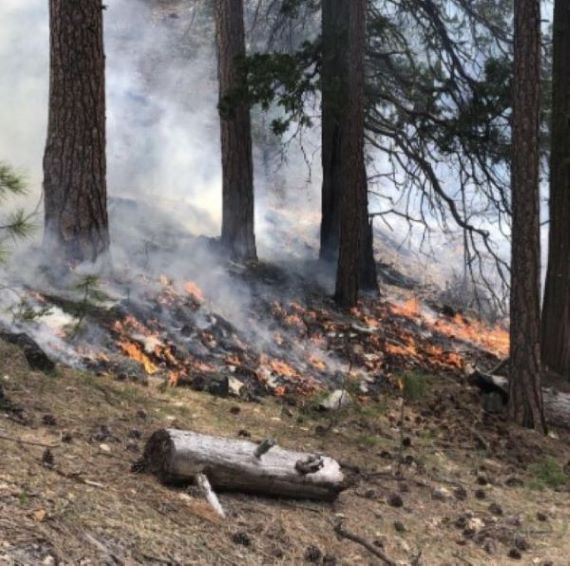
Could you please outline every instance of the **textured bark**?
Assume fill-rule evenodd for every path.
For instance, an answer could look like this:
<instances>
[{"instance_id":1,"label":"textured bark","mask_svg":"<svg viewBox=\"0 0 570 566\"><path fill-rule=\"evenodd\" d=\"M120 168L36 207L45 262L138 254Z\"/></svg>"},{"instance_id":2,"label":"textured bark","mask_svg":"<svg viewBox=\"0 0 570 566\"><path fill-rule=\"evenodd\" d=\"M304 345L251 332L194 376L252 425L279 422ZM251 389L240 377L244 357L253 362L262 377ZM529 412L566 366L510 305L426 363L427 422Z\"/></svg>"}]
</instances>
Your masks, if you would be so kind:
<instances>
[{"instance_id":1,"label":"textured bark","mask_svg":"<svg viewBox=\"0 0 570 566\"><path fill-rule=\"evenodd\" d=\"M218 56L218 65L223 189L222 244L234 258L241 260L256 260L256 249L254 229L254 195L251 120L249 107L241 95L246 81L240 66L240 59L246 55L245 42L243 0L216 0L216 21Z\"/></svg>"},{"instance_id":2,"label":"textured bark","mask_svg":"<svg viewBox=\"0 0 570 566\"><path fill-rule=\"evenodd\" d=\"M322 67L321 72L322 94L322 149L321 154L323 175L322 196L322 207L320 259L333 263L338 260L340 199L342 192L342 188L340 168L342 160L341 147L341 122L344 110L346 97L346 79L347 69L346 50L348 46L348 27L349 3L345 0L329 0L322 3Z\"/></svg>"},{"instance_id":3,"label":"textured bark","mask_svg":"<svg viewBox=\"0 0 570 566\"><path fill-rule=\"evenodd\" d=\"M510 337L510 364L511 372L509 396L509 411L512 418L521 425L545 431L545 424L541 386L540 330L540 238L539 181L539 123L540 101L540 7L539 0L516 0L515 5L513 119L512 191L512 249L510 314L511 318Z\"/></svg>"},{"instance_id":4,"label":"textured bark","mask_svg":"<svg viewBox=\"0 0 570 566\"><path fill-rule=\"evenodd\" d=\"M363 227L367 222L366 212L367 194L367 186L364 162L364 65L366 0L350 0L348 11L348 39L346 77L346 98L343 102L343 111L340 120L340 154L342 158L339 172L342 189L339 217L340 232L339 237L339 253L335 297L338 304L345 307L353 307L357 301L361 275L361 255L363 251L364 232Z\"/></svg>"},{"instance_id":5,"label":"textured bark","mask_svg":"<svg viewBox=\"0 0 570 566\"><path fill-rule=\"evenodd\" d=\"M362 237L362 243L360 273L360 289L371 292L378 293L378 283L376 266L376 262L374 257L373 238L373 224L366 214L362 227L363 232Z\"/></svg>"},{"instance_id":6,"label":"textured bark","mask_svg":"<svg viewBox=\"0 0 570 566\"><path fill-rule=\"evenodd\" d=\"M302 468L312 455L283 449L275 446L259 455L259 446L249 441L209 436L188 431L170 429L156 431L148 440L144 453L144 469L157 475L162 481L170 483L188 483L194 481L197 474L205 474L214 489L240 491L267 495L326 500L334 500L347 484L338 462L325 456L316 459L321 463L312 470Z\"/></svg>"},{"instance_id":7,"label":"textured bark","mask_svg":"<svg viewBox=\"0 0 570 566\"><path fill-rule=\"evenodd\" d=\"M322 23L323 51L321 75L322 91L322 164L323 175L322 196L322 214L320 240L320 259L331 263L338 262L340 225L340 212L343 187L341 168L346 155L342 151L344 119L349 97L348 90L348 75L351 64L349 52L349 20L350 2L346 0L329 0L322 3ZM377 290L376 264L374 259L372 230L368 220L368 203L367 198L361 203L362 211L361 286L368 290ZM366 184L366 174L363 156L364 181Z\"/></svg>"},{"instance_id":8,"label":"textured bark","mask_svg":"<svg viewBox=\"0 0 570 566\"><path fill-rule=\"evenodd\" d=\"M565 0L556 0L554 8L553 37L553 78L552 121L550 169L550 222L548 266L546 279L542 327L542 353L544 366L570 380L570 4Z\"/></svg>"},{"instance_id":9,"label":"textured bark","mask_svg":"<svg viewBox=\"0 0 570 566\"><path fill-rule=\"evenodd\" d=\"M103 42L103 29L102 0L50 0L50 84L48 130L44 161L45 224L44 244L49 252L68 262L94 261L109 248L106 177L105 86L105 60Z\"/></svg>"}]
</instances>

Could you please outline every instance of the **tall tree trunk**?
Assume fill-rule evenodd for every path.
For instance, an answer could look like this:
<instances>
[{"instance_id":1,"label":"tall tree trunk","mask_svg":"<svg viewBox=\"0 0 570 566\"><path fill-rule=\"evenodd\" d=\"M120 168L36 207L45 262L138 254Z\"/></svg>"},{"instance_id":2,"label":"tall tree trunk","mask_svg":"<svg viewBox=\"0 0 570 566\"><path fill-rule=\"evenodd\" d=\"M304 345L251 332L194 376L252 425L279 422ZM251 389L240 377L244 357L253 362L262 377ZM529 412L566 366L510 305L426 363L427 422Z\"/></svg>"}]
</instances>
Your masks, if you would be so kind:
<instances>
[{"instance_id":1,"label":"tall tree trunk","mask_svg":"<svg viewBox=\"0 0 570 566\"><path fill-rule=\"evenodd\" d=\"M342 192L340 168L342 162L341 147L341 125L346 97L345 93L347 68L346 53L348 46L348 31L349 2L345 0L330 0L322 2L322 66L321 73L322 95L322 149L321 154L323 175L322 196L322 214L320 240L320 258L330 263L338 260L339 236L340 199Z\"/></svg>"},{"instance_id":2,"label":"tall tree trunk","mask_svg":"<svg viewBox=\"0 0 570 566\"><path fill-rule=\"evenodd\" d=\"M540 0L516 0L514 6L515 27L514 38L514 74L512 136L512 207L513 211L510 319L510 363L511 373L509 397L509 409L511 417L518 423L526 427L544 431L545 425L541 385L540 334L540 226L539 191L539 124L540 102Z\"/></svg>"},{"instance_id":3,"label":"tall tree trunk","mask_svg":"<svg viewBox=\"0 0 570 566\"><path fill-rule=\"evenodd\" d=\"M341 162L339 174L342 188L339 216L339 252L335 299L341 306L350 307L356 305L361 276L361 255L363 248L363 227L367 222L366 213L367 191L366 173L364 165L364 65L366 0L350 0L347 19L348 29L347 64L344 70L346 74L346 96L343 101L343 112L340 121L340 131L341 141L340 148Z\"/></svg>"},{"instance_id":4,"label":"tall tree trunk","mask_svg":"<svg viewBox=\"0 0 570 566\"><path fill-rule=\"evenodd\" d=\"M378 293L378 284L376 264L374 252L373 219L369 217L368 198L368 187L366 167L363 159L362 165L363 169L363 181L365 185L364 192L364 198L362 204L362 211L361 218L362 224L361 228L362 232L362 242L360 258L360 280L359 289L370 292Z\"/></svg>"},{"instance_id":5,"label":"tall tree trunk","mask_svg":"<svg viewBox=\"0 0 570 566\"><path fill-rule=\"evenodd\" d=\"M542 354L545 367L565 377L570 380L570 4L565 0L556 0L554 7L553 38L553 78L552 125L550 171L550 222L548 267L547 271L543 312L542 341Z\"/></svg>"},{"instance_id":6,"label":"tall tree trunk","mask_svg":"<svg viewBox=\"0 0 570 566\"><path fill-rule=\"evenodd\" d=\"M351 62L349 58L349 14L351 1L347 0L328 0L322 3L322 66L321 73L322 95L322 164L323 174L322 197L322 214L320 238L320 259L329 263L338 262L340 225L340 211L343 188L341 173L342 163L346 156L342 153L343 133L342 126L348 98L348 85L347 80ZM368 220L368 203L367 198L361 203L363 210L362 220L361 277L361 286L368 290L377 290L376 264L374 258L371 226ZM363 176L366 183L366 170ZM362 167L365 167L363 158Z\"/></svg>"},{"instance_id":7,"label":"tall tree trunk","mask_svg":"<svg viewBox=\"0 0 570 566\"><path fill-rule=\"evenodd\" d=\"M256 247L254 229L254 198L252 141L250 109L243 96L246 78L242 71L240 60L246 55L243 0L216 0L216 23L218 54L219 108L221 127L221 141L223 184L222 244L236 260L256 260Z\"/></svg>"},{"instance_id":8,"label":"tall tree trunk","mask_svg":"<svg viewBox=\"0 0 570 566\"><path fill-rule=\"evenodd\" d=\"M109 249L106 176L105 85L105 60L103 42L103 0L50 0L50 84L48 130L44 161L45 226L44 243L49 252L70 263L95 260Z\"/></svg>"}]
</instances>

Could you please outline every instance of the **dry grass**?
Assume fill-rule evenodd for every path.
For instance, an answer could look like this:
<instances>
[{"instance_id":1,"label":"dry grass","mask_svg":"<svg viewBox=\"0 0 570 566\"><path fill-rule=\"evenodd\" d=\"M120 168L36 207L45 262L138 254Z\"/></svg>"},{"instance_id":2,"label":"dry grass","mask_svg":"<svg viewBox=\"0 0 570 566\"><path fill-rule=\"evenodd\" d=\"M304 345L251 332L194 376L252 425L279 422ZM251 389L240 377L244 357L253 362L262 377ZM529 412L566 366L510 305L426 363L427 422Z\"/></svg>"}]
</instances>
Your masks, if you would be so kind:
<instances>
[{"instance_id":1,"label":"dry grass","mask_svg":"<svg viewBox=\"0 0 570 566\"><path fill-rule=\"evenodd\" d=\"M524 486L506 487L503 480L514 472L510 461L488 456L461 442L451 445L439 441L437 422L428 419L412 434L413 444L407 451L420 466L405 467L405 478L396 482L386 454L398 454L397 400L350 409L331 424L307 410L284 408L278 401L268 399L261 404L247 404L180 389L160 393L152 384L147 388L63 369L53 378L29 371L19 351L0 343L0 374L8 399L24 413L0 412L0 436L2 455L0 463L0 564L40 564L50 556L66 564L303 564L308 546L316 546L338 564L371 564L375 559L355 543L337 540L332 526L341 517L347 527L370 541L383 542L385 552L405 564L420 549L424 564L511 564L507 555L517 535L525 535L531 548L522 554L525 565L547 559L566 565L570 547L567 531L570 512L568 491L531 490L532 476L523 474ZM273 436L285 447L325 452L369 472L333 505L298 501L274 500L235 494L220 495L230 518L222 524L199 497L186 490L166 488L150 477L129 473L149 433L166 425L233 437L246 429L255 440ZM492 556L457 529L453 522L466 511L489 524ZM437 501L432 498L433 487L453 488L462 484L469 498ZM548 438L545 446L561 462L569 457L567 443ZM487 497L482 501L472 495L479 487L475 471L483 467L491 483L483 488ZM13 440L18 439L51 445L55 463L50 469L42 461L45 448ZM401 491L404 506L396 509L385 502L391 493ZM488 504L497 503L504 511L504 516L493 519ZM234 542L235 533L245 533L251 543L247 546ZM93 437L105 426L113 437L101 440ZM397 533L393 522L402 521L406 531ZM537 521L537 511L546 513L548 521ZM331 429L325 435L314 432L318 426Z\"/></svg>"}]
</instances>

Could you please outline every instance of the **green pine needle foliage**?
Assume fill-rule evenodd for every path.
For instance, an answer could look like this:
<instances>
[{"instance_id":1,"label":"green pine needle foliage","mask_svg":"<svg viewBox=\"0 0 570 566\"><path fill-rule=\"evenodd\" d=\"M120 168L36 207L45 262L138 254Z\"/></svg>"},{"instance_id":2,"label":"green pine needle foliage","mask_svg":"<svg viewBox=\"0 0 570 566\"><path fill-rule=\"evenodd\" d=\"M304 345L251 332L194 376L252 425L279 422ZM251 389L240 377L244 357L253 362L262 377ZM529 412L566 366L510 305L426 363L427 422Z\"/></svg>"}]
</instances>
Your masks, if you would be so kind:
<instances>
[{"instance_id":1,"label":"green pine needle foliage","mask_svg":"<svg viewBox=\"0 0 570 566\"><path fill-rule=\"evenodd\" d=\"M7 239L20 240L29 237L33 231L34 227L31 221L31 215L27 214L21 208L8 215L0 224L0 262L6 261L7 255L5 244ZM24 177L4 162L0 162L0 202L4 201L11 196L20 196L26 194L27 186Z\"/></svg>"},{"instance_id":2,"label":"green pine needle foliage","mask_svg":"<svg viewBox=\"0 0 570 566\"><path fill-rule=\"evenodd\" d=\"M0 199L2 199L9 195L21 195L26 193L26 184L24 178L18 174L8 165L0 161Z\"/></svg>"}]
</instances>

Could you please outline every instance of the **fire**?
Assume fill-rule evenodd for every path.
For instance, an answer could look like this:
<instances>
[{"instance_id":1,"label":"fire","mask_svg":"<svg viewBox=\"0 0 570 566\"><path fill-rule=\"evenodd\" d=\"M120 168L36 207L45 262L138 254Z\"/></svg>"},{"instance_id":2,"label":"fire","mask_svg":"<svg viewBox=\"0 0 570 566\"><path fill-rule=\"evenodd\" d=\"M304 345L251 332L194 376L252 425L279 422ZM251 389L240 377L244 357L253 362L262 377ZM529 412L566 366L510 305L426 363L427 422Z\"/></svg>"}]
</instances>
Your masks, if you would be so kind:
<instances>
[{"instance_id":1,"label":"fire","mask_svg":"<svg viewBox=\"0 0 570 566\"><path fill-rule=\"evenodd\" d=\"M273 372L283 377L295 378L299 377L298 372L291 366L284 361L276 358L271 358L270 360L267 356L263 355L259 358L262 364L267 364L271 370Z\"/></svg>"},{"instance_id":2,"label":"fire","mask_svg":"<svg viewBox=\"0 0 570 566\"><path fill-rule=\"evenodd\" d=\"M287 325L291 327L293 327L299 330L305 330L306 328L305 324L299 315L287 315L284 320Z\"/></svg>"},{"instance_id":3,"label":"fire","mask_svg":"<svg viewBox=\"0 0 570 566\"><path fill-rule=\"evenodd\" d=\"M417 298L413 297L400 305L391 305L391 309L393 314L406 317L413 318L420 316L421 312L421 306Z\"/></svg>"},{"instance_id":4,"label":"fire","mask_svg":"<svg viewBox=\"0 0 570 566\"><path fill-rule=\"evenodd\" d=\"M118 341L118 345L125 354L132 359L142 364L147 374L152 375L158 372L158 368L149 358L142 350L140 346L134 343L130 342L126 340Z\"/></svg>"},{"instance_id":5,"label":"fire","mask_svg":"<svg viewBox=\"0 0 570 566\"><path fill-rule=\"evenodd\" d=\"M493 328L482 322L475 320L468 320L460 315L456 315L451 321L440 319L434 322L434 328L440 333L453 338L476 344L500 357L507 357L509 349L509 335L507 330L498 326Z\"/></svg>"},{"instance_id":6,"label":"fire","mask_svg":"<svg viewBox=\"0 0 570 566\"><path fill-rule=\"evenodd\" d=\"M398 344L388 343L385 348L386 352L392 355L399 356L416 356L418 352L415 344L411 343L407 344Z\"/></svg>"},{"instance_id":7,"label":"fire","mask_svg":"<svg viewBox=\"0 0 570 566\"><path fill-rule=\"evenodd\" d=\"M195 361L192 365L193 369L194 369L199 372L209 373L214 371L214 367L211 365L205 362L199 361Z\"/></svg>"},{"instance_id":8,"label":"fire","mask_svg":"<svg viewBox=\"0 0 570 566\"><path fill-rule=\"evenodd\" d=\"M199 286L193 281L188 281L185 285L185 291L195 300L199 303L204 303L205 299L203 292Z\"/></svg>"},{"instance_id":9,"label":"fire","mask_svg":"<svg viewBox=\"0 0 570 566\"><path fill-rule=\"evenodd\" d=\"M113 330L120 334L134 333L149 337L155 334L146 326L135 318L134 316L129 314L121 321L118 320L113 323Z\"/></svg>"},{"instance_id":10,"label":"fire","mask_svg":"<svg viewBox=\"0 0 570 566\"><path fill-rule=\"evenodd\" d=\"M507 331L499 326L493 328L483 322L473 319L469 319L457 313L452 319L443 318L427 313L422 314L421 304L417 298L411 298L401 305L390 305L390 309L393 314L415 319L421 318L423 322L430 326L437 332L450 338L472 343L501 357L507 356L509 349L509 336Z\"/></svg>"},{"instance_id":11,"label":"fire","mask_svg":"<svg viewBox=\"0 0 570 566\"><path fill-rule=\"evenodd\" d=\"M441 346L437 345L432 345L428 350L429 355L437 361L447 366L453 366L459 368L463 368L465 361L463 357L460 353L456 352L445 351Z\"/></svg>"},{"instance_id":12,"label":"fire","mask_svg":"<svg viewBox=\"0 0 570 566\"><path fill-rule=\"evenodd\" d=\"M310 364L316 369L322 371L326 370L327 366L325 362L317 356L315 355L310 355L308 359Z\"/></svg>"},{"instance_id":13,"label":"fire","mask_svg":"<svg viewBox=\"0 0 570 566\"><path fill-rule=\"evenodd\" d=\"M237 366L241 365L241 362L238 356L234 354L230 355L225 358L225 364L233 366Z\"/></svg>"},{"instance_id":14,"label":"fire","mask_svg":"<svg viewBox=\"0 0 570 566\"><path fill-rule=\"evenodd\" d=\"M380 323L377 319L370 316L364 316L363 320L369 329L377 329L380 327Z\"/></svg>"}]
</instances>

